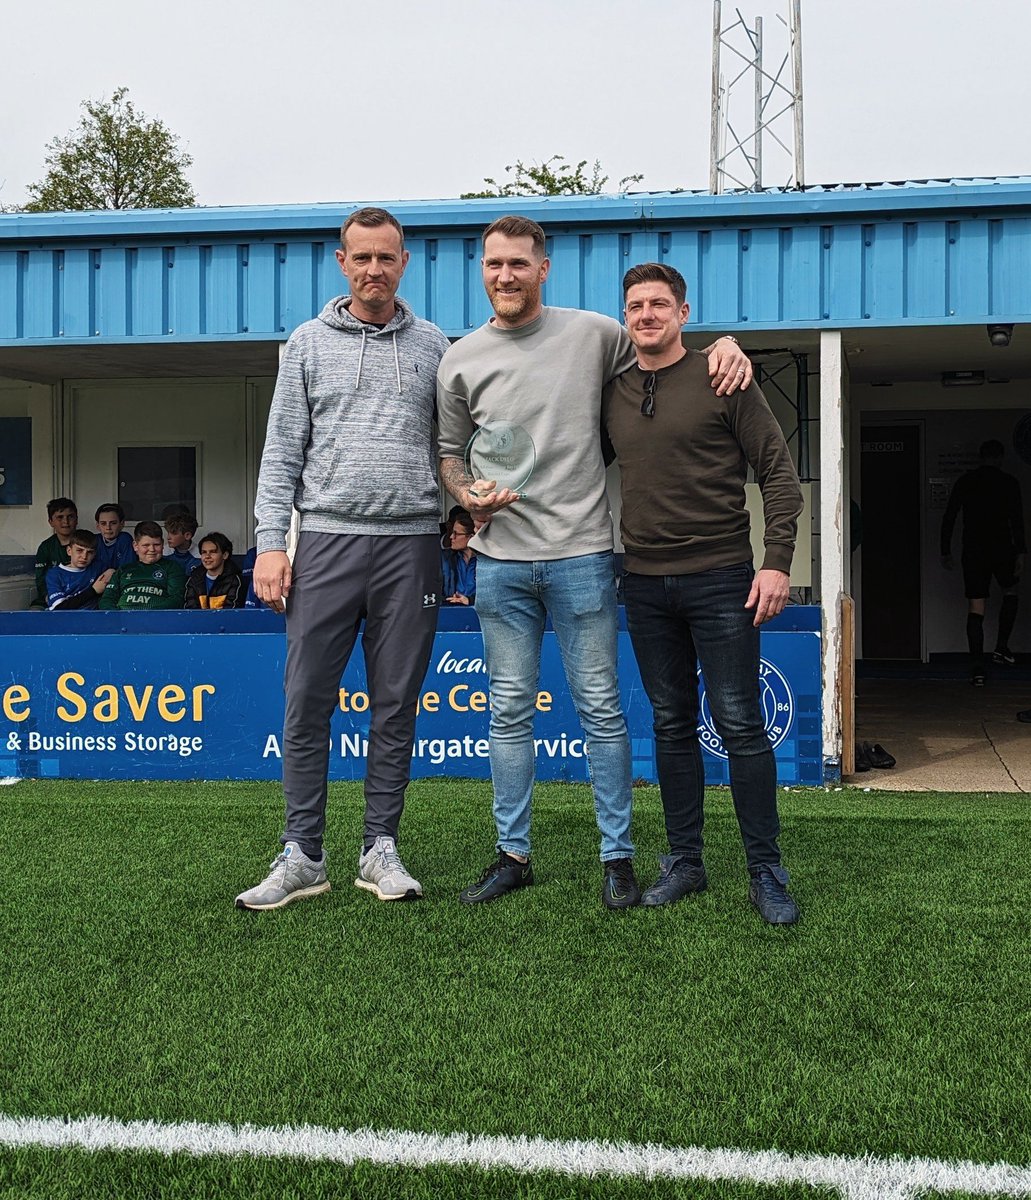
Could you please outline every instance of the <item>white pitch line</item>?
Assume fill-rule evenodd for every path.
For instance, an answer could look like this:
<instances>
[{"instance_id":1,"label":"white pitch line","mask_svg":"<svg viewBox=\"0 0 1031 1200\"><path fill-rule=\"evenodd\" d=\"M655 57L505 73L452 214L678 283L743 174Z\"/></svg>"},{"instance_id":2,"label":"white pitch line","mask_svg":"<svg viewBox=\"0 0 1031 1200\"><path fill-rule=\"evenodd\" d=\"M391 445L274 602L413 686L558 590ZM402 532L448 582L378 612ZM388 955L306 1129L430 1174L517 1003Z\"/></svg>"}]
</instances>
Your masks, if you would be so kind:
<instances>
[{"instance_id":1,"label":"white pitch line","mask_svg":"<svg viewBox=\"0 0 1031 1200\"><path fill-rule=\"evenodd\" d=\"M417 1167L441 1165L507 1168L524 1173L549 1172L582 1177L609 1176L719 1180L771 1184L801 1183L837 1189L846 1200L914 1200L927 1190L1005 1197L1031 1197L1031 1168L1024 1166L916 1159L784 1154L776 1151L685 1148L584 1141L561 1142L535 1138L484 1137L461 1134L439 1135L405 1131L335 1130L314 1126L286 1127L192 1123L164 1124L153 1121L123 1121L93 1116L81 1118L23 1118L0 1115L0 1147L81 1148L90 1151L111 1150L313 1160L350 1164L360 1161Z\"/></svg>"}]
</instances>

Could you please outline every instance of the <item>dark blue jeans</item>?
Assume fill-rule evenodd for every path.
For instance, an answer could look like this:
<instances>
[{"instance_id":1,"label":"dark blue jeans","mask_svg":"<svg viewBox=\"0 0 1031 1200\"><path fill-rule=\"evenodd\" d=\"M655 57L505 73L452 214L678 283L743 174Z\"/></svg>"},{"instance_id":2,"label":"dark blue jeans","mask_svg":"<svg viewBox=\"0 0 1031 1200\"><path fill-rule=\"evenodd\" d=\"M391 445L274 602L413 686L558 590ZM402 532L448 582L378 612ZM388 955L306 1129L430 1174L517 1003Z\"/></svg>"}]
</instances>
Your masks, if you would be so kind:
<instances>
[{"instance_id":1,"label":"dark blue jeans","mask_svg":"<svg viewBox=\"0 0 1031 1200\"><path fill-rule=\"evenodd\" d=\"M698 733L699 711L698 664L704 673L709 710L728 756L732 794L749 867L780 863L775 757L764 727L759 694L759 630L753 627L754 611L744 608L754 574L750 563L676 576L649 576L627 572L623 580L628 628L647 695L653 707L658 775L671 853L701 860L703 845L704 768Z\"/></svg>"}]
</instances>

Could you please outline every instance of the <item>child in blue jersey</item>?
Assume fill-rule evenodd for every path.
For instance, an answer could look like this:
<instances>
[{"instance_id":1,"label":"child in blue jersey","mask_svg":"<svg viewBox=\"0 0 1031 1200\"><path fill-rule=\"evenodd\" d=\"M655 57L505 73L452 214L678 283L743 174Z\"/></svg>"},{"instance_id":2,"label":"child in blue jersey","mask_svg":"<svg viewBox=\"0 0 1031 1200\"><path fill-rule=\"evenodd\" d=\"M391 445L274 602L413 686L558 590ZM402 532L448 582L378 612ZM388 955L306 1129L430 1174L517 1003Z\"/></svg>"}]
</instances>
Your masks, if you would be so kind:
<instances>
[{"instance_id":1,"label":"child in blue jersey","mask_svg":"<svg viewBox=\"0 0 1031 1200\"><path fill-rule=\"evenodd\" d=\"M444 603L450 605L474 605L476 585L476 563L475 552L469 547L469 541L474 532L474 521L467 511L452 512L449 522L450 530L444 539L447 546L442 553L443 593Z\"/></svg>"},{"instance_id":2,"label":"child in blue jersey","mask_svg":"<svg viewBox=\"0 0 1031 1200\"><path fill-rule=\"evenodd\" d=\"M50 611L66 611L97 608L100 596L114 572L111 568L103 570L95 560L98 538L89 530L75 530L68 546L69 564L56 564L46 574L47 606Z\"/></svg>"},{"instance_id":3,"label":"child in blue jersey","mask_svg":"<svg viewBox=\"0 0 1031 1200\"><path fill-rule=\"evenodd\" d=\"M232 559L232 542L221 532L211 532L201 539L199 546L202 565L191 571L186 583L184 608L191 609L219 610L245 607L246 590L241 572Z\"/></svg>"},{"instance_id":4,"label":"child in blue jersey","mask_svg":"<svg viewBox=\"0 0 1031 1200\"><path fill-rule=\"evenodd\" d=\"M257 554L256 545L247 551L242 562L241 571L246 589L246 599L244 607L251 609L263 609L268 607L256 594L253 581L253 575Z\"/></svg>"},{"instance_id":5,"label":"child in blue jersey","mask_svg":"<svg viewBox=\"0 0 1031 1200\"><path fill-rule=\"evenodd\" d=\"M201 566L201 560L192 551L192 544L198 528L198 523L195 517L187 511L180 511L168 516L165 522L165 539L168 544L163 556L176 562L187 576L197 567Z\"/></svg>"},{"instance_id":6,"label":"child in blue jersey","mask_svg":"<svg viewBox=\"0 0 1031 1200\"><path fill-rule=\"evenodd\" d=\"M137 556L134 549L132 536L124 531L125 515L121 505L112 502L100 505L95 512L95 520L98 533L96 561L100 570L117 569L137 561Z\"/></svg>"}]
</instances>

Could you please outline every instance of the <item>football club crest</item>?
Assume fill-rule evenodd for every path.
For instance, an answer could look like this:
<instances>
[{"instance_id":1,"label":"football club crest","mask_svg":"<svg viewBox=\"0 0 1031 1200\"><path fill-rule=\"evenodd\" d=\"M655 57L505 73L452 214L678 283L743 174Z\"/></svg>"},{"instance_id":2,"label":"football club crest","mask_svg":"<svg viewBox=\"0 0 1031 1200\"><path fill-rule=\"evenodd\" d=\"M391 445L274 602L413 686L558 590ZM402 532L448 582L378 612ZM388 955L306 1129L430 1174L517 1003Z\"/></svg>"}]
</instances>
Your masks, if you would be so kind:
<instances>
[{"instance_id":1,"label":"football club crest","mask_svg":"<svg viewBox=\"0 0 1031 1200\"><path fill-rule=\"evenodd\" d=\"M793 723L795 712L794 697L784 675L768 660L761 658L759 666L760 702L766 734L774 751L784 741ZM727 755L712 717L703 675L699 670L700 691L698 735L702 747L719 758L726 759Z\"/></svg>"}]
</instances>

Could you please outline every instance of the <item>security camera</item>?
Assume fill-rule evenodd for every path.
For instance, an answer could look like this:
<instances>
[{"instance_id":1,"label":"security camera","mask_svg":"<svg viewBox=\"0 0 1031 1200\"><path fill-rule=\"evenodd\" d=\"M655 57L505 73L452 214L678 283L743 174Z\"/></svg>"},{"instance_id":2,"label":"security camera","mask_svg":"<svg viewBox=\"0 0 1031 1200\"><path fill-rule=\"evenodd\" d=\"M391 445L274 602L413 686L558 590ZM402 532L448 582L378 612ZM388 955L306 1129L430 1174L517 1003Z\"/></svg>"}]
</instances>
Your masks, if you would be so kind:
<instances>
[{"instance_id":1,"label":"security camera","mask_svg":"<svg viewBox=\"0 0 1031 1200\"><path fill-rule=\"evenodd\" d=\"M989 340L992 346L997 347L1007 347L1010 343L1013 331L1013 324L995 324L986 326Z\"/></svg>"}]
</instances>

